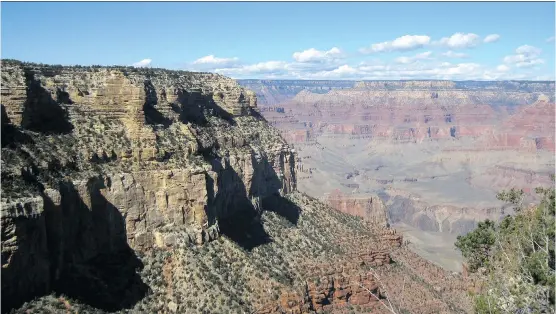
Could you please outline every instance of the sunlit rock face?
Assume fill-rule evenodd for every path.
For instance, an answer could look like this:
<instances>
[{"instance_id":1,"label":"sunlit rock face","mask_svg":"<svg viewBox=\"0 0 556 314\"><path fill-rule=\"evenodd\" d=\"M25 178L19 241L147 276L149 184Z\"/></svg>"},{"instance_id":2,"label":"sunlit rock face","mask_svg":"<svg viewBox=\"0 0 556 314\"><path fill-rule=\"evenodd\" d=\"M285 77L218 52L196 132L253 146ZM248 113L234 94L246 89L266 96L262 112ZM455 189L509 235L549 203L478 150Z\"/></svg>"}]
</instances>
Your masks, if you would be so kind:
<instances>
[{"instance_id":1,"label":"sunlit rock face","mask_svg":"<svg viewBox=\"0 0 556 314\"><path fill-rule=\"evenodd\" d=\"M201 244L217 238L221 232L232 232L227 220L243 212L254 219L261 213L260 203L266 196L283 195L296 190L295 154L281 137L255 112L256 100L254 93L241 87L233 80L216 74L123 68L61 67L2 62L2 230L3 298L7 308L32 296L46 293L52 289L71 290L74 286L63 286L68 280L86 276L73 267L108 255L129 254L130 250L147 251L157 247L169 247L179 242ZM118 302L115 296L106 302Z\"/></svg>"}]
</instances>

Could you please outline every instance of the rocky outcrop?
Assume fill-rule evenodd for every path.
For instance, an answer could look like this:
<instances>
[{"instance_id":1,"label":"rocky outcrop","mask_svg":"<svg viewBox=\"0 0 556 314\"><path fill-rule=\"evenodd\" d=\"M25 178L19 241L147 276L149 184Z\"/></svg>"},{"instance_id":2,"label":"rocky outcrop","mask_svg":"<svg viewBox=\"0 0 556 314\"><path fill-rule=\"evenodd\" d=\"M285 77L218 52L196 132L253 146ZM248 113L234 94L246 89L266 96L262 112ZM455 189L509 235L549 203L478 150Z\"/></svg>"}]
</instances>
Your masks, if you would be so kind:
<instances>
[{"instance_id":1,"label":"rocky outcrop","mask_svg":"<svg viewBox=\"0 0 556 314\"><path fill-rule=\"evenodd\" d=\"M283 194L296 190L295 155L276 130L271 129L255 110L257 98L230 79L216 74L124 68L57 67L13 62L2 62L2 282L3 312L33 297L53 290L81 296L88 295L94 303L96 293L108 294L98 306L112 309L121 307L123 296L132 283L137 263L132 250L141 252L182 243L199 244L215 239L221 234L234 234L238 217L247 223L259 219L263 198ZM122 281L110 275L112 265L120 265ZM138 295L145 292L132 290L129 294ZM115 287L103 292L102 285Z\"/></svg>"},{"instance_id":2,"label":"rocky outcrop","mask_svg":"<svg viewBox=\"0 0 556 314\"><path fill-rule=\"evenodd\" d=\"M256 313L304 313L328 311L341 312L349 307L355 306L382 311L380 302L384 302L386 297L385 291L379 285L376 275L373 271L365 271L366 267L382 267L391 263L390 254L386 251L369 251L364 253L351 254L335 261L334 264L324 264L313 266L308 269L309 276L300 292L286 292L281 295L278 304L268 304Z\"/></svg>"},{"instance_id":3,"label":"rocky outcrop","mask_svg":"<svg viewBox=\"0 0 556 314\"><path fill-rule=\"evenodd\" d=\"M555 116L554 118L555 104L547 101L547 97L540 97L537 101L529 105L521 107L516 113L510 116L502 122L500 128L495 132L487 133L481 138L482 142L482 146L492 149L520 149L532 151L543 150L554 151Z\"/></svg>"},{"instance_id":4,"label":"rocky outcrop","mask_svg":"<svg viewBox=\"0 0 556 314\"><path fill-rule=\"evenodd\" d=\"M380 290L379 286L371 273L363 275L349 276L338 274L320 278L316 281L311 281L306 283L306 288L303 294L289 292L281 295L278 304L274 305L268 305L255 313L260 314L283 313L299 314L304 313L320 313L329 311L336 312L345 311L348 306L359 306L369 310L373 309L382 313L380 301L385 298L384 292Z\"/></svg>"},{"instance_id":5,"label":"rocky outcrop","mask_svg":"<svg viewBox=\"0 0 556 314\"><path fill-rule=\"evenodd\" d=\"M370 307L378 307L378 301L368 290L378 297L382 297L381 296L378 284L371 274L368 274L351 277L341 276L332 276L320 278L317 282L312 282L308 283L307 292L308 299L311 304L311 308L317 311L324 310L332 310L343 307L348 304L357 305L362 305Z\"/></svg>"},{"instance_id":6,"label":"rocky outcrop","mask_svg":"<svg viewBox=\"0 0 556 314\"><path fill-rule=\"evenodd\" d=\"M337 190L335 190L327 196L327 201L330 206L338 210L352 215L361 217L370 222L379 226L385 226L388 224L387 217L387 210L384 204L380 198L376 197L356 195L346 195Z\"/></svg>"}]
</instances>

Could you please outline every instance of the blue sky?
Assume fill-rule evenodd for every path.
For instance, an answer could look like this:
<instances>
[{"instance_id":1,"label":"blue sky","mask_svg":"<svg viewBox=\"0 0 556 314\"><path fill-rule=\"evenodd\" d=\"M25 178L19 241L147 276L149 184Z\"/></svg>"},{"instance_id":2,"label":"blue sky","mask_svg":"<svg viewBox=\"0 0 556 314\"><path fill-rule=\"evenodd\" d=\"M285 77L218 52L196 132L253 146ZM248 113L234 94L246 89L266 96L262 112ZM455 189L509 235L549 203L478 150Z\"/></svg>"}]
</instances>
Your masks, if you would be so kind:
<instances>
[{"instance_id":1,"label":"blue sky","mask_svg":"<svg viewBox=\"0 0 556 314\"><path fill-rule=\"evenodd\" d=\"M555 2L516 3L442 2L387 3L361 2L304 3L286 2L230 3L155 2L11 3L1 2L2 58L65 65L75 64L130 65L217 72L236 78L337 79L552 79L555 75Z\"/></svg>"}]
</instances>

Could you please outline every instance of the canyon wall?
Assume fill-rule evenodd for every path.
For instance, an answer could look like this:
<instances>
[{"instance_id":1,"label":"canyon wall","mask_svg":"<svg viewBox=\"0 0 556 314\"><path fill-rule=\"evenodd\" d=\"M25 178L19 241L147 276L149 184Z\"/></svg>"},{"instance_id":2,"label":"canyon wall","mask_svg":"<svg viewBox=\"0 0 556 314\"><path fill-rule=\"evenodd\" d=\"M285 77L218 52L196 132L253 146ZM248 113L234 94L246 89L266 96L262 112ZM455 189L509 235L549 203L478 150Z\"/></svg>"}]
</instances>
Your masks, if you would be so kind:
<instances>
[{"instance_id":1,"label":"canyon wall","mask_svg":"<svg viewBox=\"0 0 556 314\"><path fill-rule=\"evenodd\" d=\"M386 227L388 224L387 211L385 205L379 197L375 197L363 195L347 195L338 190L334 190L327 197L327 203L333 208L352 215L361 217L373 224Z\"/></svg>"},{"instance_id":2,"label":"canyon wall","mask_svg":"<svg viewBox=\"0 0 556 314\"><path fill-rule=\"evenodd\" d=\"M181 241L198 244L215 239L219 234L233 233L238 218L248 224L259 219L263 198L296 190L295 153L274 129L268 128L266 123L255 111L256 99L253 93L242 88L233 80L219 75L160 70L140 70L128 68L69 68L2 62L2 285L3 309L12 307L32 297L52 290L69 291L76 289L103 290L100 286L76 287L75 282L89 277L93 261L122 254L131 260L131 250L142 251L169 246ZM122 272L134 272L134 266L125 261ZM118 293L113 293L114 297L102 299L114 302ZM112 288L126 290L125 286ZM110 295L109 291L97 292Z\"/></svg>"},{"instance_id":3,"label":"canyon wall","mask_svg":"<svg viewBox=\"0 0 556 314\"><path fill-rule=\"evenodd\" d=\"M455 235L465 234L474 228L479 220L498 219L512 212L495 198L498 191L514 188L523 189L526 194L526 202L536 201L535 187L552 185L550 175L554 173L555 85L554 81L496 81L492 82L454 81L312 81L302 84L297 81L269 81L239 81L259 95L272 89L275 101L263 104L257 109L298 152L299 185L301 190L326 202L338 210L375 221L379 199L389 213L383 221L395 225L407 225L422 231L426 239L434 234L449 233Z\"/></svg>"},{"instance_id":4,"label":"canyon wall","mask_svg":"<svg viewBox=\"0 0 556 314\"><path fill-rule=\"evenodd\" d=\"M537 102L546 104L548 111L554 104L554 82L464 82L442 81L308 81L304 84L294 81L261 81L239 81L245 86L252 89L259 95L263 95L265 90L272 89L282 96L280 100L267 103L261 108L261 112L268 117L270 123L283 130L283 135L293 142L304 142L322 133L347 134L362 138L393 140L403 142L418 142L428 139L443 139L484 136L501 133L499 136L513 137L507 131L496 128L514 111ZM550 149L551 137L527 134L527 138L507 141L514 148L533 149L537 146ZM549 128L542 134L554 135L550 131L550 121L546 120L543 124ZM523 122L528 121L527 116L535 113L526 111ZM304 135L300 135L302 130L308 130ZM280 108L279 113L271 108ZM294 90L298 93L289 92Z\"/></svg>"}]
</instances>

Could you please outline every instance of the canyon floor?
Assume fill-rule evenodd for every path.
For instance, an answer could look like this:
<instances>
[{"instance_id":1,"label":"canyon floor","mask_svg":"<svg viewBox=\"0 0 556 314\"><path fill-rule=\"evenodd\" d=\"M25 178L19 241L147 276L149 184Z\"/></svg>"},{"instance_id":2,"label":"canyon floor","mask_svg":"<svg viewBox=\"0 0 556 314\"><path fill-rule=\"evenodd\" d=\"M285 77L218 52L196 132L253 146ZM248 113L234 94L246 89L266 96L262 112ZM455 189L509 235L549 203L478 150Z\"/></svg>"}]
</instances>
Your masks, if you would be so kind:
<instances>
[{"instance_id":1,"label":"canyon floor","mask_svg":"<svg viewBox=\"0 0 556 314\"><path fill-rule=\"evenodd\" d=\"M538 159L550 164L550 152L523 154L509 161L507 152L476 152L472 153L452 152L442 152L438 142L401 144L379 143L371 143L367 140L350 139L348 135L336 135L330 137L322 136L315 142L321 145L296 144L300 158L309 157L304 160L303 167L314 168L311 175L298 179L299 189L315 197L326 198L325 194L330 191L339 190L346 195L354 194L363 198L379 194L388 206L393 198L397 196L417 198L425 206L445 206L474 209L476 219L489 218L486 212L488 208L501 207L505 204L496 199L496 189L492 177L484 172L504 165L520 169L530 169ZM401 222L392 224L410 240L417 252L432 261L450 270L461 271L462 257L453 245L457 234L435 230L428 230L426 225L420 225L416 222L411 226ZM520 178L511 177L502 179L509 180L508 187ZM442 146L460 146L458 142L448 142ZM541 170L550 172L550 165ZM392 180L384 185L381 180ZM448 214L456 217L458 212ZM417 181L406 181L407 177ZM472 226L461 232L468 231Z\"/></svg>"},{"instance_id":2,"label":"canyon floor","mask_svg":"<svg viewBox=\"0 0 556 314\"><path fill-rule=\"evenodd\" d=\"M409 248L424 258L434 263L447 270L458 272L462 271L462 266L463 258L460 252L454 249L454 245L457 236L445 233L424 231L408 225L404 223L398 223L391 226L403 235L405 240L409 241Z\"/></svg>"}]
</instances>

